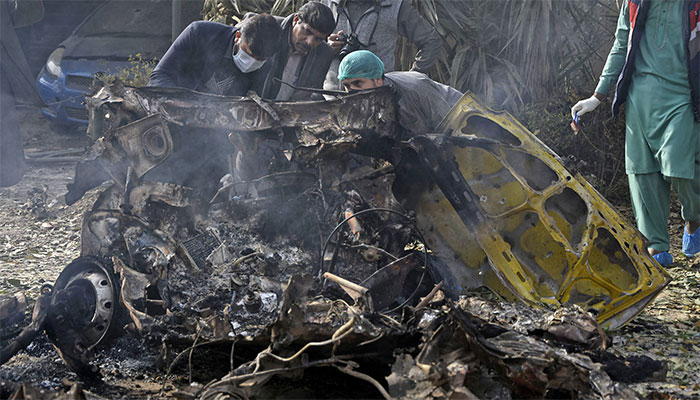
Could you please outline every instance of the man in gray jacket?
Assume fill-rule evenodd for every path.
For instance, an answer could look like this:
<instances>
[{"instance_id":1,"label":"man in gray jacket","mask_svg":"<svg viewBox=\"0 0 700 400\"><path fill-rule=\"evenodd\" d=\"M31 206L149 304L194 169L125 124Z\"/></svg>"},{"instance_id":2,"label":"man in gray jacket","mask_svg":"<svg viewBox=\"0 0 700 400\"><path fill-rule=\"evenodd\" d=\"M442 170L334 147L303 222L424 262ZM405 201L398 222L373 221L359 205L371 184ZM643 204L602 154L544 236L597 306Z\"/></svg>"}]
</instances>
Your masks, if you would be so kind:
<instances>
[{"instance_id":1,"label":"man in gray jacket","mask_svg":"<svg viewBox=\"0 0 700 400\"><path fill-rule=\"evenodd\" d=\"M411 4L410 0L323 0L325 4L329 6L337 20L336 33L329 36L328 42L338 55L347 42L340 40L340 33L346 36L356 35L361 49L370 50L382 60L386 72L394 71L395 61L394 56L399 35L404 37L418 48L411 71L426 73L429 68L437 61L442 45L442 39L435 29ZM326 89L339 89L337 76L340 59L338 56L331 66L324 85Z\"/></svg>"},{"instance_id":2,"label":"man in gray jacket","mask_svg":"<svg viewBox=\"0 0 700 400\"><path fill-rule=\"evenodd\" d=\"M369 89L385 85L391 86L395 91L397 98L397 116L399 125L402 129L400 140L404 140L416 135L432 133L444 117L459 100L463 94L450 86L442 84L431 79L423 73L413 71L384 73L384 66L381 60L371 52L366 50L358 50L345 57L339 67L339 80L346 91Z\"/></svg>"}]
</instances>

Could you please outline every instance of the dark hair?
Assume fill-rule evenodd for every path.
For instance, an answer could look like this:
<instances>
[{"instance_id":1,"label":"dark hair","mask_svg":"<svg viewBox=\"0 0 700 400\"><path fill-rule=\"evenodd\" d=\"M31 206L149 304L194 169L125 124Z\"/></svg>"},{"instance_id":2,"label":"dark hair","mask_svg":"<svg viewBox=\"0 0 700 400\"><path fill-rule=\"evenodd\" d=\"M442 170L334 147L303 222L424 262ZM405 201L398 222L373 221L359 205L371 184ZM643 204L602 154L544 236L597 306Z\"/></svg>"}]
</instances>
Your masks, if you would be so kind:
<instances>
[{"instance_id":1,"label":"dark hair","mask_svg":"<svg viewBox=\"0 0 700 400\"><path fill-rule=\"evenodd\" d=\"M308 23L312 28L322 33L327 34L333 33L336 25L336 21L330 8L323 4L317 1L312 1L305 4L298 10L297 14L301 21Z\"/></svg>"},{"instance_id":2,"label":"dark hair","mask_svg":"<svg viewBox=\"0 0 700 400\"><path fill-rule=\"evenodd\" d=\"M267 59L278 51L282 35L282 30L280 25L274 17L268 14L258 14L241 22L240 29L241 34L240 41L245 42L255 57Z\"/></svg>"}]
</instances>

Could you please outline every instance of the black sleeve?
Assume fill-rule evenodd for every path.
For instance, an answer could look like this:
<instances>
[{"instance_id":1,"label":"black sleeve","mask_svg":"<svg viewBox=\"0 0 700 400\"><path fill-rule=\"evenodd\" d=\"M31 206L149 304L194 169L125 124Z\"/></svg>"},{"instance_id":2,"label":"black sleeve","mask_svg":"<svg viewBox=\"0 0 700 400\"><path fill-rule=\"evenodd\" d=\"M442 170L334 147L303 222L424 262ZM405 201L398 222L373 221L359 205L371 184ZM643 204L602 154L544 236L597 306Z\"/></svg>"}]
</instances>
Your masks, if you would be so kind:
<instances>
[{"instance_id":1,"label":"black sleeve","mask_svg":"<svg viewBox=\"0 0 700 400\"><path fill-rule=\"evenodd\" d=\"M198 21L191 24L179 35L167 51L163 57L151 73L149 82L147 86L170 87L182 87L192 89L195 81L197 71L201 71L204 62L203 57L200 51L202 46L198 45L199 25L202 23Z\"/></svg>"}]
</instances>

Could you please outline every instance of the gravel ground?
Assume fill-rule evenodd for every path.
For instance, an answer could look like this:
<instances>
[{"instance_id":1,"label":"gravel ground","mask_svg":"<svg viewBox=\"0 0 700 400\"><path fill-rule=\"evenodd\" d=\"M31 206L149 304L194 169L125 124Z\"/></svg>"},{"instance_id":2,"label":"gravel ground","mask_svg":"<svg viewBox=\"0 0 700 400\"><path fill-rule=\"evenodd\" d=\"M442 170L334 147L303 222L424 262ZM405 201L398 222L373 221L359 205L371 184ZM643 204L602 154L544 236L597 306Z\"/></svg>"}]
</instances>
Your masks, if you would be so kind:
<instances>
[{"instance_id":1,"label":"gravel ground","mask_svg":"<svg viewBox=\"0 0 700 400\"><path fill-rule=\"evenodd\" d=\"M53 283L65 266L80 255L80 229L83 215L92 205L96 199L99 189L90 192L74 205L67 206L63 199L67 183L73 180L75 163L56 165L31 163L21 182L14 186L0 189L0 297L23 291L30 301L38 296L41 285L46 282ZM144 350L134 338L123 337L112 345L116 346L99 354L97 361L103 374L102 382L82 382L82 386L89 398L146 397L159 393L163 373L151 362L156 355ZM6 398L21 382L27 382L38 388L50 390L63 390L80 379L67 368L44 334L40 334L30 346L0 368L0 398ZM23 109L22 114L22 132L26 155L34 152L73 148L83 148L89 145L87 138L81 134L60 135L50 130L47 122L40 117L37 109Z\"/></svg>"},{"instance_id":2,"label":"gravel ground","mask_svg":"<svg viewBox=\"0 0 700 400\"><path fill-rule=\"evenodd\" d=\"M79 255L80 237L80 227L83 214L95 200L95 192L71 206L66 206L63 197L66 190L66 184L72 180L75 164L54 165L30 164L29 168L21 182L14 186L0 189L0 263L0 295L8 295L20 290L28 290L31 297L35 297L42 283L54 281L64 266ZM50 131L47 122L38 116L38 111L31 109L22 110L23 136L26 152L45 151L66 148L80 148L89 144L81 135L60 136Z\"/></svg>"},{"instance_id":3,"label":"gravel ground","mask_svg":"<svg viewBox=\"0 0 700 400\"><path fill-rule=\"evenodd\" d=\"M95 200L97 194L94 190L73 206L66 206L63 200L66 184L72 179L74 165L42 165L32 164L20 184L9 188L0 188L0 295L5 296L23 290L29 298L35 298L42 283L53 282L64 267L79 254L79 234L82 216ZM611 351L621 355L647 355L667 362L668 374L666 381L631 385L642 394L654 398L700 398L700 257L686 259L680 252L682 226L678 203L674 200L670 222L672 234L672 253L678 262L668 269L674 280L666 290L637 318L618 332L611 334ZM150 359L148 355L141 356L141 350L133 339L123 338L98 359L106 373L102 383L82 383L90 392L109 397L121 396L140 397L157 394L163 373L151 363L137 362ZM42 335L28 349L0 368L0 398L7 388L25 381L42 388L58 389L78 378L64 366L57 354ZM80 135L62 136L51 132L36 110L23 110L23 138L28 152L88 146L88 141ZM627 205L621 205L618 210L630 219L632 213ZM116 358L124 360L133 359L130 364L123 361L116 366L110 364Z\"/></svg>"}]
</instances>

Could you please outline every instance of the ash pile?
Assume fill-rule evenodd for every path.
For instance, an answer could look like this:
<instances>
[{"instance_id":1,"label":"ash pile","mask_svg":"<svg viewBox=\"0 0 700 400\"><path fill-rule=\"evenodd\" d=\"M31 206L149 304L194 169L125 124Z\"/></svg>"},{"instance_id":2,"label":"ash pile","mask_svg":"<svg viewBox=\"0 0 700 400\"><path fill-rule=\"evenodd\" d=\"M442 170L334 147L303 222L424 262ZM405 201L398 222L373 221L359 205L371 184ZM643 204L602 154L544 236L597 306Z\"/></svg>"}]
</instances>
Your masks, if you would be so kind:
<instances>
[{"instance_id":1,"label":"ash pile","mask_svg":"<svg viewBox=\"0 0 700 400\"><path fill-rule=\"evenodd\" d=\"M118 83L105 86L87 99L93 145L79 165L65 200L70 204L98 186L103 192L83 219L80 254L37 299L32 321L2 352L3 364L44 330L70 369L85 377L100 378L100 366L94 354L112 345L115 337L128 334L140 340L144 349L158 353L164 371L190 363L193 353L224 347L230 352L224 373L206 384L182 385L160 394L182 398L359 397L461 399L484 398L638 398L624 383L653 379L633 373L644 360L625 360L606 352L606 330L614 330L631 320L669 283L669 275L646 255L641 238L583 178L564 169L559 158L509 115L493 113L467 93L434 132L402 142L395 140L395 100L389 87L333 96L332 100L288 103L206 95L179 89L125 87ZM263 177L243 182L233 170L232 141L240 149L272 149Z\"/></svg>"}]
</instances>

